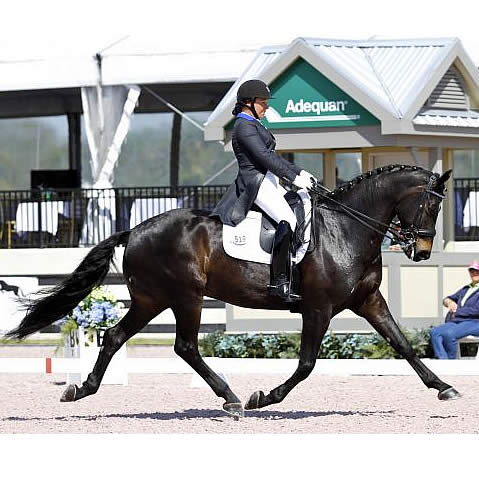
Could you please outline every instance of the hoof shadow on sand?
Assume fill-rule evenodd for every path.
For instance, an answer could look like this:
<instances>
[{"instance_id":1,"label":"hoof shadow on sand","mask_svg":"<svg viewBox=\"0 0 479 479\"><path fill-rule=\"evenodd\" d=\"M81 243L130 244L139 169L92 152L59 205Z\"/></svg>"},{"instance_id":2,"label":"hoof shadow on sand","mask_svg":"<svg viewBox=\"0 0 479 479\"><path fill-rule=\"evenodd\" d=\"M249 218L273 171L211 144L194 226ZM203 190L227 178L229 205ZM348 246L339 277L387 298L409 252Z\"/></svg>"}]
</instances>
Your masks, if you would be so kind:
<instances>
[{"instance_id":1,"label":"hoof shadow on sand","mask_svg":"<svg viewBox=\"0 0 479 479\"><path fill-rule=\"evenodd\" d=\"M226 412L216 409L186 409L188 410L170 412L120 413L93 415L73 415L36 417L32 416L28 417L14 416L0 418L0 422L15 421L50 421L55 420L59 421L78 420L95 421L99 419L140 419L164 421L177 420L208 419L218 420L232 418ZM395 414L395 410L380 411L285 411L270 410L258 411L254 410L245 412L245 419L250 418L254 418L268 420L299 420L307 418L337 416L391 416Z\"/></svg>"}]
</instances>

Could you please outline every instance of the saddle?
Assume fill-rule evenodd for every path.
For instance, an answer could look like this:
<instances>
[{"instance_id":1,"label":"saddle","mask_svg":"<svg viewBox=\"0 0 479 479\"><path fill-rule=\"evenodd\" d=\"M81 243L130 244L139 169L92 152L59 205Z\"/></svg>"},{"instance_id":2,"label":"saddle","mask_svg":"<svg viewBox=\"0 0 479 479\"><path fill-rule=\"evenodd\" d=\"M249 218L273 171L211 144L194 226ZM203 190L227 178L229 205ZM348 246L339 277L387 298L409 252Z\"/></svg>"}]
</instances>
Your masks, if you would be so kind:
<instances>
[{"instance_id":1,"label":"saddle","mask_svg":"<svg viewBox=\"0 0 479 479\"><path fill-rule=\"evenodd\" d=\"M271 264L271 255L275 233L278 224L256 205L253 205L246 217L241 223L234 227L223 224L223 246L225 251L229 256L240 259L267 264ZM296 216L299 234L295 245L296 254L295 259L296 263L300 262L308 250L310 243L310 222L306 220L306 228L305 225L305 219L310 213L311 205L309 199L305 200L297 193L289 190L284 197L292 209Z\"/></svg>"},{"instance_id":2,"label":"saddle","mask_svg":"<svg viewBox=\"0 0 479 479\"><path fill-rule=\"evenodd\" d=\"M259 211L262 215L260 238L260 247L266 252L271 254L273 246L273 241L278 224L262 210L258 206L254 204L251 210ZM296 192L289 191L283 196L295 214L298 225L303 225L305 218L305 209L300 197ZM303 242L304 234L304 228L300 228L301 237L297 239L298 243L297 247Z\"/></svg>"}]
</instances>

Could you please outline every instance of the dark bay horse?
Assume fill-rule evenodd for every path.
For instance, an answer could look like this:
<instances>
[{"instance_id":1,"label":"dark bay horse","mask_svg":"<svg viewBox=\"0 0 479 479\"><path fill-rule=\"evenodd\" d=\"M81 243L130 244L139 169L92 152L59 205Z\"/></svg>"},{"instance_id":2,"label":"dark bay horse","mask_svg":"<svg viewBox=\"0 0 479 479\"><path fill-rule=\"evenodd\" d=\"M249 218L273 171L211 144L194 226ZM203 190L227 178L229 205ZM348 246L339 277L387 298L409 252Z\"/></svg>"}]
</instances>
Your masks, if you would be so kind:
<instances>
[{"instance_id":1,"label":"dark bay horse","mask_svg":"<svg viewBox=\"0 0 479 479\"><path fill-rule=\"evenodd\" d=\"M18 327L8 333L8 337L23 338L65 316L96 286L102 283L109 270L116 246L124 244L123 274L131 296L131 307L121 321L105 333L101 350L92 371L81 386L69 385L63 395L61 401L75 401L97 392L111 358L123 344L163 310L171 307L176 319L177 330L174 349L208 384L217 396L224 398L224 410L237 417L243 415L243 406L226 382L205 363L199 353L197 340L204 295L243 307L266 309L290 309L280 298L268 295L269 265L237 260L226 255L222 246L222 226L219 221L208 217L208 212L188 209L170 211L141 223L130 231L116 233L93 248L72 274L46 296L30 301L26 316ZM303 322L299 363L291 377L267 394L260 391L253 393L245 405L246 409L259 408L281 402L298 383L308 377L314 367L322 339L328 328L331 318L346 308L365 318L410 364L427 387L437 389L439 400L454 399L461 396L454 388L442 381L419 360L395 322L379 289L382 271L381 244L385 230L378 227L378 221L388 226L396 214L403 230L409 234L410 246L408 253L414 261L429 259L437 216L451 170L441 176L420 168L401 165L391 165L364 174L323 197L317 189L312 191L313 211L314 248L299 265L301 273L301 309ZM356 209L370 218L359 221L345 212L336 202Z\"/></svg>"}]
</instances>

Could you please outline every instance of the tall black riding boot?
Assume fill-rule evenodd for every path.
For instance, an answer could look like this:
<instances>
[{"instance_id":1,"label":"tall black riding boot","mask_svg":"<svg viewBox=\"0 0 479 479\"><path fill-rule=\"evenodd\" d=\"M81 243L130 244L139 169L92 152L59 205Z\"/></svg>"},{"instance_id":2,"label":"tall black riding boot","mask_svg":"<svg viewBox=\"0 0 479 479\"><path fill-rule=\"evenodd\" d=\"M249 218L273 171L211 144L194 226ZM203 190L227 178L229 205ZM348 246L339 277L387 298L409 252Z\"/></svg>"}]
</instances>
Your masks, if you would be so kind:
<instances>
[{"instance_id":1,"label":"tall black riding boot","mask_svg":"<svg viewBox=\"0 0 479 479\"><path fill-rule=\"evenodd\" d=\"M301 296L292 291L292 280L291 247L292 231L288 222L282 220L278 226L275 235L273 247L270 273L271 279L271 283L268 287L270 294L278 296L284 299L288 302L297 301L301 301Z\"/></svg>"}]
</instances>

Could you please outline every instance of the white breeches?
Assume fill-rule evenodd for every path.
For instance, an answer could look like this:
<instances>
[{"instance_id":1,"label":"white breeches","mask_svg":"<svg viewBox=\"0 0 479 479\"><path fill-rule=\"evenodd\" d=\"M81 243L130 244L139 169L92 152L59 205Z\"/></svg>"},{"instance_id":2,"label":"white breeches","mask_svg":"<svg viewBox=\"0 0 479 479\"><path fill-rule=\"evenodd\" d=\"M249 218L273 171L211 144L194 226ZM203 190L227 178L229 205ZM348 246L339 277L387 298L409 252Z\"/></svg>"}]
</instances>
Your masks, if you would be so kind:
<instances>
[{"instance_id":1,"label":"white breeches","mask_svg":"<svg viewBox=\"0 0 479 479\"><path fill-rule=\"evenodd\" d=\"M280 185L278 177L269 171L267 171L259 189L257 196L254 202L269 216L278 223L283 220L287 221L289 223L292 230L294 233L296 226L296 218L294 213L287 202L284 197L287 191Z\"/></svg>"}]
</instances>

